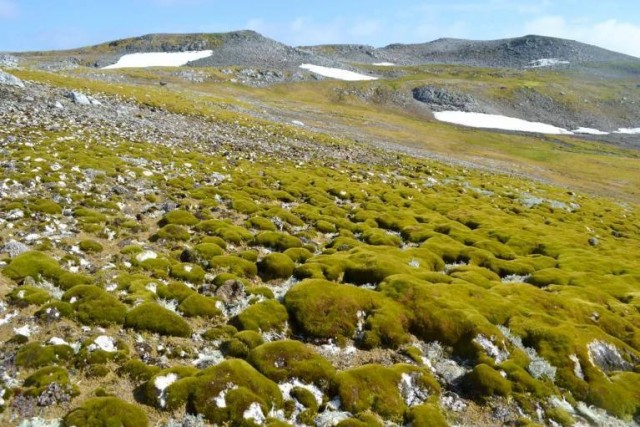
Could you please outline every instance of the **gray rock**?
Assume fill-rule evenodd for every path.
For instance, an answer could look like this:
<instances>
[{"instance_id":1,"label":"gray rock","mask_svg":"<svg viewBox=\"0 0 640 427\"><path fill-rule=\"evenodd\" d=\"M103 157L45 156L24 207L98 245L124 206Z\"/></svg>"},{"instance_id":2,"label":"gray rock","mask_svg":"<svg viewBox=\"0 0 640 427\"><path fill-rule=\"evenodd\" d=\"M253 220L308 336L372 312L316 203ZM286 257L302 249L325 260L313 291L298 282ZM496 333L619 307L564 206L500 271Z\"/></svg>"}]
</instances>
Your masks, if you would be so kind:
<instances>
[{"instance_id":1,"label":"gray rock","mask_svg":"<svg viewBox=\"0 0 640 427\"><path fill-rule=\"evenodd\" d=\"M0 71L0 85L13 86L17 87L24 88L25 86L24 82L11 74L5 72L1 70Z\"/></svg>"},{"instance_id":2,"label":"gray rock","mask_svg":"<svg viewBox=\"0 0 640 427\"><path fill-rule=\"evenodd\" d=\"M599 239L598 239L595 237L590 237L588 241L589 245L594 246L598 246L599 244Z\"/></svg>"},{"instance_id":3,"label":"gray rock","mask_svg":"<svg viewBox=\"0 0 640 427\"><path fill-rule=\"evenodd\" d=\"M18 66L18 58L12 55L6 54L1 54L0 57L0 66L7 68L14 68Z\"/></svg>"},{"instance_id":4,"label":"gray rock","mask_svg":"<svg viewBox=\"0 0 640 427\"><path fill-rule=\"evenodd\" d=\"M29 251L29 247L22 243L13 240L6 243L2 249L2 252L6 253L12 258L13 258L25 252Z\"/></svg>"},{"instance_id":5,"label":"gray rock","mask_svg":"<svg viewBox=\"0 0 640 427\"><path fill-rule=\"evenodd\" d=\"M474 98L469 95L429 85L414 88L412 91L414 99L428 105L432 111L448 111L450 110L472 112L482 112L480 107Z\"/></svg>"},{"instance_id":6,"label":"gray rock","mask_svg":"<svg viewBox=\"0 0 640 427\"><path fill-rule=\"evenodd\" d=\"M616 346L599 340L595 340L587 346L588 348L590 360L597 366L605 372L622 371L629 371L633 370L633 365L624 359Z\"/></svg>"},{"instance_id":7,"label":"gray rock","mask_svg":"<svg viewBox=\"0 0 640 427\"><path fill-rule=\"evenodd\" d=\"M76 104L81 105L91 105L91 100L84 94L80 92L74 91L70 91L72 92L68 92L65 96L70 99Z\"/></svg>"},{"instance_id":8,"label":"gray rock","mask_svg":"<svg viewBox=\"0 0 640 427\"><path fill-rule=\"evenodd\" d=\"M226 304L236 304L242 301L245 296L245 290L244 286L240 281L234 280L229 280L217 289L215 295L217 297Z\"/></svg>"}]
</instances>

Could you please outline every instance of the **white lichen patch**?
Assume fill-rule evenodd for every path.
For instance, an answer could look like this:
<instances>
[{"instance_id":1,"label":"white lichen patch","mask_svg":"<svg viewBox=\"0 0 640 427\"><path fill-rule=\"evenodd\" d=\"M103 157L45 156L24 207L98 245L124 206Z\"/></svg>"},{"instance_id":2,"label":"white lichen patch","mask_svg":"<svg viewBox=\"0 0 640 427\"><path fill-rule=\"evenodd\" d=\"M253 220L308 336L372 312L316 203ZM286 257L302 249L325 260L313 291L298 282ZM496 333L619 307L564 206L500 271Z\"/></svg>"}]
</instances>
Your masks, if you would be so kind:
<instances>
[{"instance_id":1,"label":"white lichen patch","mask_svg":"<svg viewBox=\"0 0 640 427\"><path fill-rule=\"evenodd\" d=\"M24 325L24 326L17 328L13 328L14 333L18 335L21 335L25 337L30 337L32 333L31 327L28 325Z\"/></svg>"},{"instance_id":2,"label":"white lichen patch","mask_svg":"<svg viewBox=\"0 0 640 427\"><path fill-rule=\"evenodd\" d=\"M574 367L573 371L576 376L577 377L583 380L585 379L584 374L579 358L574 354L573 354L569 356L570 360L574 363Z\"/></svg>"},{"instance_id":3,"label":"white lichen patch","mask_svg":"<svg viewBox=\"0 0 640 427\"><path fill-rule=\"evenodd\" d=\"M154 381L154 385L158 392L158 397L159 403L161 408L165 408L166 404L166 389L178 379L178 375L174 373L170 373L165 376L160 376L156 377Z\"/></svg>"},{"instance_id":4,"label":"white lichen patch","mask_svg":"<svg viewBox=\"0 0 640 427\"><path fill-rule=\"evenodd\" d=\"M136 255L136 260L140 263L141 263L148 260L157 259L158 255L156 252L150 250L146 250Z\"/></svg>"},{"instance_id":5,"label":"white lichen patch","mask_svg":"<svg viewBox=\"0 0 640 427\"><path fill-rule=\"evenodd\" d=\"M169 300L163 299L158 299L156 302L161 306L166 309L176 313L178 312L177 308L178 308L179 303L177 300L173 299Z\"/></svg>"},{"instance_id":6,"label":"white lichen patch","mask_svg":"<svg viewBox=\"0 0 640 427\"><path fill-rule=\"evenodd\" d=\"M472 341L479 345L487 354L494 359L496 364L502 363L504 361L509 357L509 352L504 349L502 349L495 344L493 342L494 337L488 338L481 334L480 334Z\"/></svg>"},{"instance_id":7,"label":"white lichen patch","mask_svg":"<svg viewBox=\"0 0 640 427\"><path fill-rule=\"evenodd\" d=\"M243 413L243 418L246 420L250 420L257 424L262 425L266 420L266 416L265 416L259 403L253 402Z\"/></svg>"},{"instance_id":8,"label":"white lichen patch","mask_svg":"<svg viewBox=\"0 0 640 427\"><path fill-rule=\"evenodd\" d=\"M420 373L402 373L398 387L399 391L407 406L412 407L423 403L429 398L429 391L420 385L418 380Z\"/></svg>"},{"instance_id":9,"label":"white lichen patch","mask_svg":"<svg viewBox=\"0 0 640 427\"><path fill-rule=\"evenodd\" d=\"M448 384L452 384L467 373L469 372L469 369L462 366L455 360L447 356L443 347L438 341L426 344L423 343L419 346L423 348L423 355L422 360L425 366L426 366L446 383Z\"/></svg>"},{"instance_id":10,"label":"white lichen patch","mask_svg":"<svg viewBox=\"0 0 640 427\"><path fill-rule=\"evenodd\" d=\"M230 391L235 389L239 387L238 386L232 383L228 383L225 388L218 393L218 395L214 397L213 401L218 408L225 408L227 407L226 398L226 394Z\"/></svg>"},{"instance_id":11,"label":"white lichen patch","mask_svg":"<svg viewBox=\"0 0 640 427\"><path fill-rule=\"evenodd\" d=\"M523 275L511 274L513 275L508 275L502 278L501 282L506 284L510 284L527 283L531 276L529 275Z\"/></svg>"},{"instance_id":12,"label":"white lichen patch","mask_svg":"<svg viewBox=\"0 0 640 427\"><path fill-rule=\"evenodd\" d=\"M521 338L515 335L506 327L499 325L498 327L502 333L509 341L514 346L524 351L528 355L530 362L527 369L534 378L538 379L546 377L554 382L557 368L552 365L545 359L540 356L534 348L524 346Z\"/></svg>"},{"instance_id":13,"label":"white lichen patch","mask_svg":"<svg viewBox=\"0 0 640 427\"><path fill-rule=\"evenodd\" d=\"M208 367L217 365L223 361L224 361L224 357L222 353L218 350L214 349L205 349L199 352L196 359L192 361L192 364L201 369Z\"/></svg>"},{"instance_id":14,"label":"white lichen patch","mask_svg":"<svg viewBox=\"0 0 640 427\"><path fill-rule=\"evenodd\" d=\"M305 389L309 391L314 397L319 406L322 403L324 394L318 387L313 384L308 384L304 383L296 378L294 378L286 382L278 384L281 392L284 399L287 400L294 399L291 395L291 391L296 387Z\"/></svg>"},{"instance_id":15,"label":"white lichen patch","mask_svg":"<svg viewBox=\"0 0 640 427\"><path fill-rule=\"evenodd\" d=\"M90 352L100 350L107 352L115 352L118 350L115 343L114 339L106 335L101 335L95 338L93 343L88 346L87 348Z\"/></svg>"}]
</instances>

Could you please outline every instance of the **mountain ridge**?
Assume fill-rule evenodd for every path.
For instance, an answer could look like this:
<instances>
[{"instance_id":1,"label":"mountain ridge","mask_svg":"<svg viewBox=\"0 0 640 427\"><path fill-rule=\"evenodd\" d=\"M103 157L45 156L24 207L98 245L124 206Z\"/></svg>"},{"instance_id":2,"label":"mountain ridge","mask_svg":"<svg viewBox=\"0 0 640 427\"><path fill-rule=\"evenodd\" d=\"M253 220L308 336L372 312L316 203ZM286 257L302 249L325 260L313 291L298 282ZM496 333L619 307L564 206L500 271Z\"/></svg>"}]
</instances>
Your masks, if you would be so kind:
<instances>
[{"instance_id":1,"label":"mountain ridge","mask_svg":"<svg viewBox=\"0 0 640 427\"><path fill-rule=\"evenodd\" d=\"M535 35L492 40L474 40L451 38L440 38L429 42L408 44L394 43L378 48L364 44L332 44L305 46L291 46L251 30L240 30L222 33L153 33L140 36L114 40L94 45L61 51L44 51L16 53L22 57L52 54L80 57L80 63L101 67L116 62L118 57L126 54L149 52L178 52L198 50L214 50L212 57L197 61L189 65L200 66L264 66L276 68L288 68L308 62L329 66L340 64L362 64L391 63L402 66L437 64L450 64L498 68L525 68L535 65L535 60L552 59L576 65L610 63L625 63L640 64L639 58L573 40Z\"/></svg>"}]
</instances>

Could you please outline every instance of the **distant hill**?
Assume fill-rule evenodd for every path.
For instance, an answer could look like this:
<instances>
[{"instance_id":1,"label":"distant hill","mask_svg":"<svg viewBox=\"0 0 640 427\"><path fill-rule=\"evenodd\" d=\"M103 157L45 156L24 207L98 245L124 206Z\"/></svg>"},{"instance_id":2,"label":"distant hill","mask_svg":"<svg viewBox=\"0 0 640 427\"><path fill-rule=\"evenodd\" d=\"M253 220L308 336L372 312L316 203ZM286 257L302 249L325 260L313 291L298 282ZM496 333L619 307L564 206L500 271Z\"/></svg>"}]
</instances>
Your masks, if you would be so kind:
<instances>
[{"instance_id":1,"label":"distant hill","mask_svg":"<svg viewBox=\"0 0 640 427\"><path fill-rule=\"evenodd\" d=\"M175 52L213 50L213 56L189 64L195 66L235 66L277 68L297 68L300 64L308 62L321 65L336 65L333 61L270 39L254 31L243 30L224 33L162 34L151 34L108 42L92 46L69 50L55 52L57 56L68 56L74 58L78 63L98 67L103 67L117 62L118 58L126 54L150 52ZM54 52L32 52L20 56L45 56Z\"/></svg>"},{"instance_id":2,"label":"distant hill","mask_svg":"<svg viewBox=\"0 0 640 427\"><path fill-rule=\"evenodd\" d=\"M568 63L572 64L603 63L610 62L614 63L627 62L640 64L640 59L576 41L533 35L521 37L489 41L477 41L460 39L444 38L421 44L393 44L380 48L363 45L327 45L302 47L301 49L336 60L370 63L388 62L400 65L420 65L436 63L489 67L518 68L540 65L538 61L546 59L556 60L558 64Z\"/></svg>"}]
</instances>

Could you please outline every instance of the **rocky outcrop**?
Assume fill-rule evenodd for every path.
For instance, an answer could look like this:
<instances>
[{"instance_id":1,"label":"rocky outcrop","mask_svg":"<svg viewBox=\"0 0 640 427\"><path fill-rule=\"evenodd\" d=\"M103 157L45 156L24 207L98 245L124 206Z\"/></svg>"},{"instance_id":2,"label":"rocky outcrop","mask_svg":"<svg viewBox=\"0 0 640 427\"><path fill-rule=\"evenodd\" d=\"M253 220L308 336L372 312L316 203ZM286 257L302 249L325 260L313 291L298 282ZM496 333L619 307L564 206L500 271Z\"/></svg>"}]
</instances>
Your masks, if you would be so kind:
<instances>
[{"instance_id":1,"label":"rocky outcrop","mask_svg":"<svg viewBox=\"0 0 640 427\"><path fill-rule=\"evenodd\" d=\"M24 88L25 86L24 82L18 78L13 75L0 70L0 85L13 86Z\"/></svg>"},{"instance_id":2,"label":"rocky outcrop","mask_svg":"<svg viewBox=\"0 0 640 427\"><path fill-rule=\"evenodd\" d=\"M413 98L418 101L427 104L432 111L452 111L481 112L482 108L476 100L470 95L450 90L429 85L425 86L417 87L412 90Z\"/></svg>"}]
</instances>

